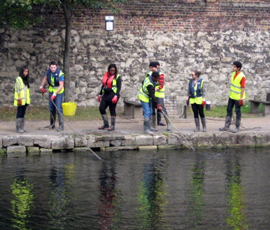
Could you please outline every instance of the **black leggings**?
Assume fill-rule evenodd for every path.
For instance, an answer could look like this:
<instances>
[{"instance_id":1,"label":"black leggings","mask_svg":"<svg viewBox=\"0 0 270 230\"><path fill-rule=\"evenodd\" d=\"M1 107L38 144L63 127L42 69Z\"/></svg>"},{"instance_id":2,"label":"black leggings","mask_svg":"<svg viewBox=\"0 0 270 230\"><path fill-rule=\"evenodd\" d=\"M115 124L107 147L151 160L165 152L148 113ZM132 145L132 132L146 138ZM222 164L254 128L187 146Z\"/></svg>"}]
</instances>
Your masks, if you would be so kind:
<instances>
[{"instance_id":1,"label":"black leggings","mask_svg":"<svg viewBox=\"0 0 270 230\"><path fill-rule=\"evenodd\" d=\"M198 114L199 115L200 115L201 118L204 118L205 117L202 104L191 104L194 115L194 118L199 118Z\"/></svg>"},{"instance_id":2,"label":"black leggings","mask_svg":"<svg viewBox=\"0 0 270 230\"><path fill-rule=\"evenodd\" d=\"M24 118L26 111L28 105L26 104L27 105L19 106L17 108L17 113L16 118Z\"/></svg>"},{"instance_id":3,"label":"black leggings","mask_svg":"<svg viewBox=\"0 0 270 230\"><path fill-rule=\"evenodd\" d=\"M112 116L116 116L116 107L117 103L113 104L111 100L110 98L110 100L106 98L102 98L101 102L100 103L99 110L101 115L105 115L106 114L106 110L109 105L110 115Z\"/></svg>"}]
</instances>

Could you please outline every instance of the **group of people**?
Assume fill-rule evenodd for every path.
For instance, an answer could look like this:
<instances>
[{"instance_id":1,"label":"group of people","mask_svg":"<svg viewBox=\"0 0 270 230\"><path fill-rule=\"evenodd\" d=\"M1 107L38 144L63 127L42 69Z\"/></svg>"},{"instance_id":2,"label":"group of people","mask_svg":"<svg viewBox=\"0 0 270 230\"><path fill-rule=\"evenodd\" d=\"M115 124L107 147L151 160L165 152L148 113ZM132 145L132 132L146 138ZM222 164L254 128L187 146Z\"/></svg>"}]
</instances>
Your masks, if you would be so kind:
<instances>
[{"instance_id":1,"label":"group of people","mask_svg":"<svg viewBox=\"0 0 270 230\"><path fill-rule=\"evenodd\" d=\"M161 71L159 62L151 62L149 65L150 71L146 73L140 89L138 97L142 105L144 121L143 124L145 134L152 134L158 130L156 126L163 126L167 125L167 131L171 131L171 122L168 116L164 101L165 95L165 84L164 73ZM104 124L97 129L111 131L115 130L116 114L116 107L119 100L122 82L121 76L118 72L116 64L110 64L107 71L104 75L102 81L102 86L96 100L100 101L99 110ZM64 97L64 74L57 65L57 62L52 61L41 83L40 90L43 94L48 91L44 88L48 83L49 99L50 125L46 127L54 130L56 121L56 114L58 114L59 127L57 131L64 131L64 119L62 105ZM241 124L241 107L245 98L245 84L246 78L241 70L242 66L241 62L235 61L233 64L233 71L231 77L231 81L229 97L227 108L227 113L224 127L219 129L221 131L228 131L231 123L233 106L235 106L236 116L236 128L231 132L238 132ZM200 117L202 125L202 131L206 133L206 121L204 113L204 107L206 103L205 96L206 92L204 82L199 71L191 71L190 78L188 84L187 97L187 105L191 105L194 116L195 126L195 132L200 131ZM17 106L16 123L16 133L22 133L27 131L24 129L26 108L31 102L30 96L29 73L29 69L25 66L20 69L19 75L16 79L14 94L14 106ZM111 117L111 126L109 122L106 112L108 106ZM166 124L162 122L162 114L166 122Z\"/></svg>"}]
</instances>

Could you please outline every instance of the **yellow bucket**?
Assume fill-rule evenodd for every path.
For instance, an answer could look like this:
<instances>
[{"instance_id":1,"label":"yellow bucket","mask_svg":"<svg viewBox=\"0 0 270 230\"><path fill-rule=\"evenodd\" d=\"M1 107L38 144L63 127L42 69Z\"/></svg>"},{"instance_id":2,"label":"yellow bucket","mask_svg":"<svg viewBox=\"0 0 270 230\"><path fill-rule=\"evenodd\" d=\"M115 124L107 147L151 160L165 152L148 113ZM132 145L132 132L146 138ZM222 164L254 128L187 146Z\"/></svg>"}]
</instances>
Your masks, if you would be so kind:
<instances>
[{"instance_id":1,"label":"yellow bucket","mask_svg":"<svg viewBox=\"0 0 270 230\"><path fill-rule=\"evenodd\" d=\"M64 116L74 116L76 112L77 104L74 102L65 102L67 103L62 103L63 112Z\"/></svg>"}]
</instances>

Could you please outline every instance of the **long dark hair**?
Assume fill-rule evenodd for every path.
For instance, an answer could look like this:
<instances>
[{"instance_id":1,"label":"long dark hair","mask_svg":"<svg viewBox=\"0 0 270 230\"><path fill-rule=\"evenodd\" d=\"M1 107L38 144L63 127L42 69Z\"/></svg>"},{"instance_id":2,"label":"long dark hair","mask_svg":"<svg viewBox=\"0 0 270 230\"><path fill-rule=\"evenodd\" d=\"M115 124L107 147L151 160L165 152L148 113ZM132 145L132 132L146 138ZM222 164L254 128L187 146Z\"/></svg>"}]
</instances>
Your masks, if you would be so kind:
<instances>
[{"instance_id":1,"label":"long dark hair","mask_svg":"<svg viewBox=\"0 0 270 230\"><path fill-rule=\"evenodd\" d=\"M201 73L202 72L195 70L197 71L193 71L197 77L198 79L200 77Z\"/></svg>"},{"instance_id":2,"label":"long dark hair","mask_svg":"<svg viewBox=\"0 0 270 230\"><path fill-rule=\"evenodd\" d=\"M29 70L27 66L23 66L20 70L19 75L22 79L25 85L29 87L27 88L30 88L29 81ZM23 76L25 75L23 74L26 69L28 69L28 75L27 76Z\"/></svg>"},{"instance_id":3,"label":"long dark hair","mask_svg":"<svg viewBox=\"0 0 270 230\"><path fill-rule=\"evenodd\" d=\"M115 68L115 78L117 76L118 72L117 68L115 64L110 64L108 67L108 72L109 72L111 68Z\"/></svg>"}]
</instances>

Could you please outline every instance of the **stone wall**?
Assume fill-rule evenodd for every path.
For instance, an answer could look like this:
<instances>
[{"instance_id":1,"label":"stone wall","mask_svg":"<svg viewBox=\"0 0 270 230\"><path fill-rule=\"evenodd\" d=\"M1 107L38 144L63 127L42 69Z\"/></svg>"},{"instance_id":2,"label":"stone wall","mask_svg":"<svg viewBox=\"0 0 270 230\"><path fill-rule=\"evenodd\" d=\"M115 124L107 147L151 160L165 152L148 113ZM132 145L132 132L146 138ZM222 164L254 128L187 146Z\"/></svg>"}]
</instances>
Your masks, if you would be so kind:
<instances>
[{"instance_id":1,"label":"stone wall","mask_svg":"<svg viewBox=\"0 0 270 230\"><path fill-rule=\"evenodd\" d=\"M115 30L110 32L105 31L104 15L113 14L103 11L99 16L89 17L89 11L77 11L74 18L71 42L70 72L71 76L71 99L81 106L94 106L99 104L95 99L100 89L100 83L103 75L110 63L116 63L122 76L123 82L121 97L137 101L137 95L150 61L158 60L165 74L166 86L166 95L170 100L181 105L186 99L187 81L192 70L200 70L207 84L207 99L214 105L226 104L229 86L229 76L232 70L231 63L235 60L240 60L243 64L243 71L247 77L247 99L256 97L264 100L269 91L270 43L269 39L270 33L269 17L270 5L268 1L211 1L188 0L181 3L177 1L167 1L163 4L155 5L158 1L133 1L127 6L123 6L122 13L115 14ZM0 106L12 106L14 83L19 69L23 64L30 67L32 103L36 105L44 103L41 96L37 91L50 61L55 60L62 66L64 34L64 26L60 12L54 12L53 16L46 18L44 24L26 30L14 31L4 28L0 28L0 85L1 97ZM123 106L122 99L119 106Z\"/></svg>"}]
</instances>

